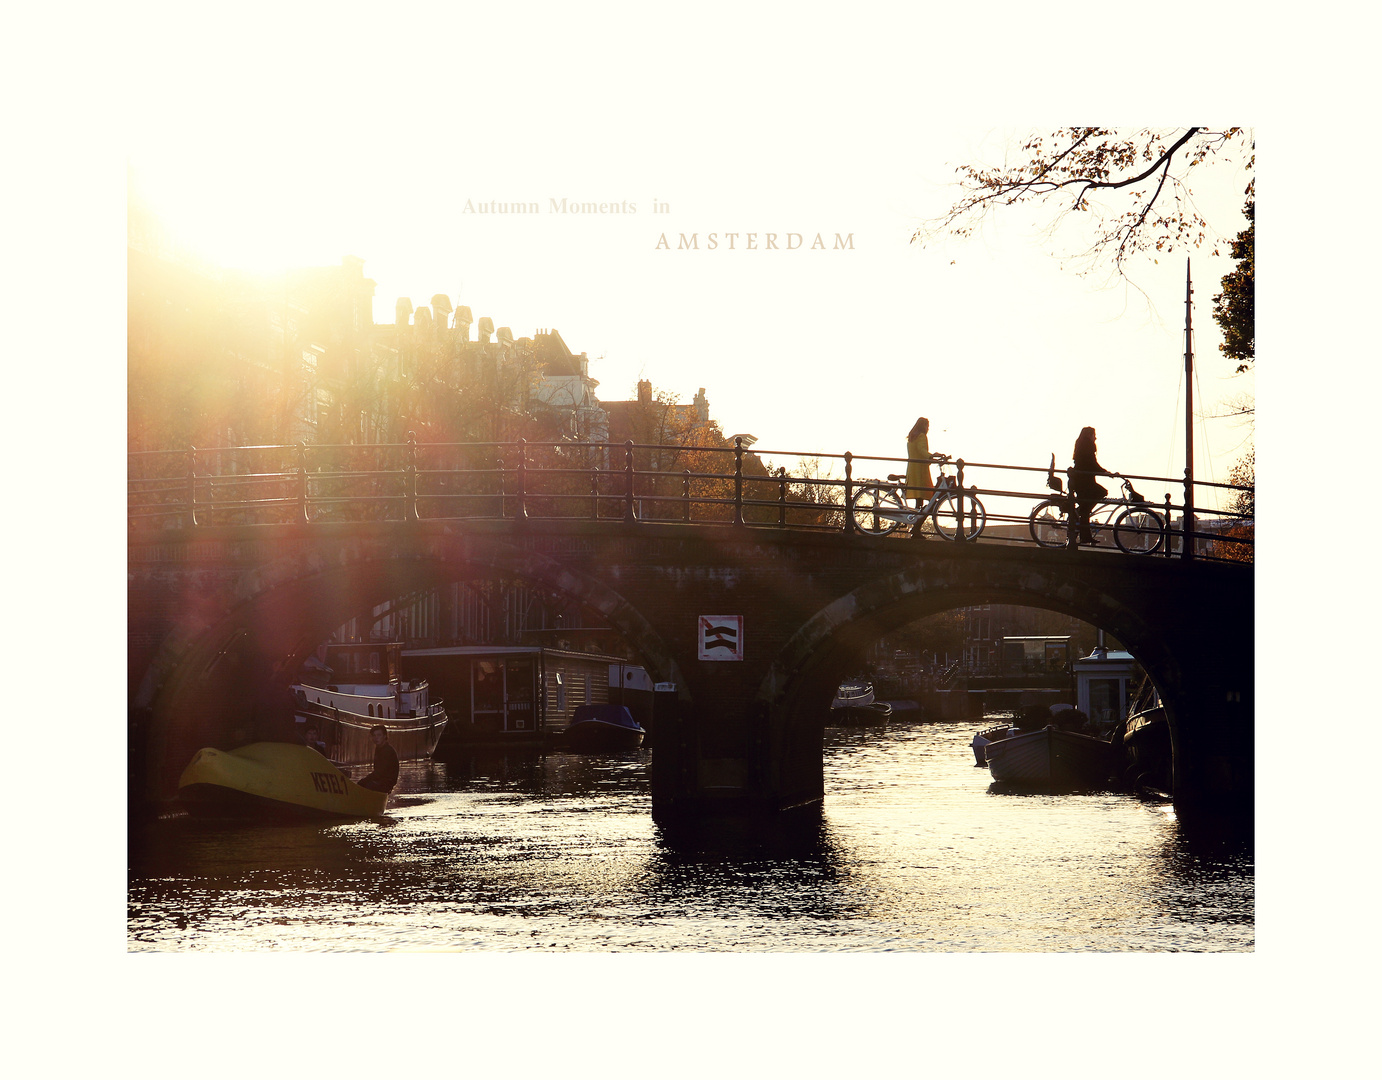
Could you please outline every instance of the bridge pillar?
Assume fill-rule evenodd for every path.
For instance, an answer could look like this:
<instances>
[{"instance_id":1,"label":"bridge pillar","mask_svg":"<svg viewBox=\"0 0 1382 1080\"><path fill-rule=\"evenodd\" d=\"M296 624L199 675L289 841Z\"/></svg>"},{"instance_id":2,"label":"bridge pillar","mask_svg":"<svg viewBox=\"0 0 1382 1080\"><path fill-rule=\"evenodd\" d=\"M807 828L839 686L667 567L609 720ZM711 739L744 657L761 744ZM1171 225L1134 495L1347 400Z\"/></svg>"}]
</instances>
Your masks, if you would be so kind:
<instances>
[{"instance_id":1,"label":"bridge pillar","mask_svg":"<svg viewBox=\"0 0 1382 1080\"><path fill-rule=\"evenodd\" d=\"M1221 647L1209 656L1183 664L1180 691L1166 700L1173 729L1172 792L1178 817L1248 817L1252 814L1255 782L1254 698L1252 644L1250 639L1245 647L1232 650Z\"/></svg>"}]
</instances>

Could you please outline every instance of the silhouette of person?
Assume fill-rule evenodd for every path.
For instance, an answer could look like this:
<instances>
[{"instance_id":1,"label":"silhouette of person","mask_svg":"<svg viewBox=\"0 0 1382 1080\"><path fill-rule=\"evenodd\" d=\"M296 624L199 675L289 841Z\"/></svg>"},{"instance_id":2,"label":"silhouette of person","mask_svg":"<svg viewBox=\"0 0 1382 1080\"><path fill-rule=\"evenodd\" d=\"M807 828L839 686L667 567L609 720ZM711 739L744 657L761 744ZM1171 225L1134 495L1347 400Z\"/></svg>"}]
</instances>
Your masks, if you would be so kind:
<instances>
[{"instance_id":1,"label":"silhouette of person","mask_svg":"<svg viewBox=\"0 0 1382 1080\"><path fill-rule=\"evenodd\" d=\"M1116 476L1097 462L1096 449L1096 432L1094 427L1088 426L1082 429L1074 445L1072 454L1073 466L1071 477L1071 491L1076 501L1076 520L1079 531L1078 543L1090 545L1098 544L1090 532L1089 517L1096 504L1108 494L1107 489L1096 481L1098 475Z\"/></svg>"},{"instance_id":2,"label":"silhouette of person","mask_svg":"<svg viewBox=\"0 0 1382 1080\"><path fill-rule=\"evenodd\" d=\"M387 730L383 725L376 725L371 730L371 735L375 745L373 768L372 772L358 782L360 786L377 791L388 792L397 784L399 769L399 761L396 751L388 741Z\"/></svg>"},{"instance_id":3,"label":"silhouette of person","mask_svg":"<svg viewBox=\"0 0 1382 1080\"><path fill-rule=\"evenodd\" d=\"M930 466L932 456L929 450L929 419L920 416L907 435L907 445L906 496L915 500L919 509L930 496L934 486Z\"/></svg>"},{"instance_id":4,"label":"silhouette of person","mask_svg":"<svg viewBox=\"0 0 1382 1080\"><path fill-rule=\"evenodd\" d=\"M314 724L308 723L303 733L303 741L305 745L326 756L326 743L320 739L317 726Z\"/></svg>"}]
</instances>

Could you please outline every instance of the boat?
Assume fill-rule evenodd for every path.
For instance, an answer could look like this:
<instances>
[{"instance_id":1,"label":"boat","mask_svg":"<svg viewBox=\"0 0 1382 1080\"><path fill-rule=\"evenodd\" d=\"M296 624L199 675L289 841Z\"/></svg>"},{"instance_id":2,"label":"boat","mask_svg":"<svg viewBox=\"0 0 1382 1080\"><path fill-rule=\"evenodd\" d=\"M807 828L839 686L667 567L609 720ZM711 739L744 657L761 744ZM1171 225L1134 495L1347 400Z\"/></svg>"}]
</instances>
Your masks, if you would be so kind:
<instances>
[{"instance_id":1,"label":"boat","mask_svg":"<svg viewBox=\"0 0 1382 1080\"><path fill-rule=\"evenodd\" d=\"M1036 730L1023 729L989 741L983 749L993 781L1018 786L1069 789L1096 788L1107 785L1115 766L1115 751L1110 740L1049 724Z\"/></svg>"},{"instance_id":2,"label":"boat","mask_svg":"<svg viewBox=\"0 0 1382 1080\"><path fill-rule=\"evenodd\" d=\"M1172 746L1165 708L1152 681L1146 678L1130 704L1122 741L1124 779L1130 788L1144 788L1164 796L1171 792L1172 784Z\"/></svg>"},{"instance_id":3,"label":"boat","mask_svg":"<svg viewBox=\"0 0 1382 1080\"><path fill-rule=\"evenodd\" d=\"M993 725L976 733L971 742L976 761L976 766L987 766L986 747L992 742L1020 733L1020 729L1015 727L1011 720L1006 720L999 724Z\"/></svg>"},{"instance_id":4,"label":"boat","mask_svg":"<svg viewBox=\"0 0 1382 1080\"><path fill-rule=\"evenodd\" d=\"M382 724L400 760L416 760L431 756L449 720L442 704L429 702L430 688L427 679L404 680L400 675L402 642L375 642L327 646L326 664L304 664L301 681L292 685L297 730L315 725L326 748L326 756L337 764L373 764L374 745L369 731Z\"/></svg>"},{"instance_id":5,"label":"boat","mask_svg":"<svg viewBox=\"0 0 1382 1080\"><path fill-rule=\"evenodd\" d=\"M257 742L228 751L207 747L198 751L179 777L178 800L193 816L292 820L335 817L360 818L382 815L389 794L359 786L317 751L307 746L281 742Z\"/></svg>"},{"instance_id":6,"label":"boat","mask_svg":"<svg viewBox=\"0 0 1382 1080\"><path fill-rule=\"evenodd\" d=\"M885 719L891 712L891 706L876 701L873 683L866 679L853 679L840 683L831 704L831 724L845 724L858 722L875 723Z\"/></svg>"},{"instance_id":7,"label":"boat","mask_svg":"<svg viewBox=\"0 0 1382 1080\"><path fill-rule=\"evenodd\" d=\"M848 680L840 684L831 705L831 709L846 709L862 707L871 703L875 700L874 688L871 682L867 680Z\"/></svg>"},{"instance_id":8,"label":"boat","mask_svg":"<svg viewBox=\"0 0 1382 1080\"><path fill-rule=\"evenodd\" d=\"M634 719L627 706L607 704L590 704L577 707L570 723L562 735L567 748L577 752L601 752L634 750L641 746L646 732Z\"/></svg>"}]
</instances>

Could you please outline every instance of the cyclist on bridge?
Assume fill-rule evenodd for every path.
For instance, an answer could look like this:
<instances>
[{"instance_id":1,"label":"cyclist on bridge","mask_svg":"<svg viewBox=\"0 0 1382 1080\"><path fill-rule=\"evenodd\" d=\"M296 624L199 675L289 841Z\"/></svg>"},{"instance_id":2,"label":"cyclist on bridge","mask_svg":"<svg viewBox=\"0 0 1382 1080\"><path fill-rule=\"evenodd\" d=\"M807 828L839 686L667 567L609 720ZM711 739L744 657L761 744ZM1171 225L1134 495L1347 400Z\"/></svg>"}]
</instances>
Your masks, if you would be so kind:
<instances>
[{"instance_id":1,"label":"cyclist on bridge","mask_svg":"<svg viewBox=\"0 0 1382 1080\"><path fill-rule=\"evenodd\" d=\"M1089 519L1094 506L1108 494L1107 489L1097 482L1096 477L1103 474L1112 477L1119 475L1106 469L1096 459L1096 432L1094 427L1088 426L1082 429L1073 447L1073 469L1071 475L1071 491L1076 501L1076 520L1079 530L1078 543L1092 545L1099 543L1090 532Z\"/></svg>"}]
</instances>

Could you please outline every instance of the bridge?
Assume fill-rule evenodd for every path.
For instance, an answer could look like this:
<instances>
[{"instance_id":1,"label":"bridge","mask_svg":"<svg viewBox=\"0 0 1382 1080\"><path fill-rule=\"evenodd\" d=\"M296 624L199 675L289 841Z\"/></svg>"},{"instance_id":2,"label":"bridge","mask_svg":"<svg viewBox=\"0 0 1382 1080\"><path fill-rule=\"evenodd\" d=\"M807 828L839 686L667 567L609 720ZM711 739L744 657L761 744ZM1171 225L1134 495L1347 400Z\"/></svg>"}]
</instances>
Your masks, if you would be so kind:
<instances>
[{"instance_id":1,"label":"bridge","mask_svg":"<svg viewBox=\"0 0 1382 1080\"><path fill-rule=\"evenodd\" d=\"M1158 555L1129 555L1105 548L1043 548L1024 535L1027 511L1045 492L1021 490L1034 468L955 464L962 476L986 475L986 485L958 485L965 497L988 505L988 529L975 540L866 534L848 508L863 482L854 477L862 459L840 454L844 476L822 476L819 467L771 468L737 442L733 448L696 448L666 468L667 447L500 444L345 448L267 447L131 456L129 485L129 688L133 744L149 798L167 796L192 750L245 736L262 687L283 686L315 647L356 614L398 597L480 575L517 576L578 601L614 626L656 680L676 685L676 713L659 732L650 775L655 814L785 811L823 797L822 728L832 691L865 647L886 632L941 611L993 601L1054 610L1106 629L1132 650L1162 692L1172 733L1174 792L1178 807L1251 805L1253 745L1253 577L1251 561L1222 557L1222 531L1195 532L1212 509L1182 505L1181 536ZM702 658L704 616L741 618L730 660ZM870 459L869 472L885 473L897 459Z\"/></svg>"}]
</instances>

